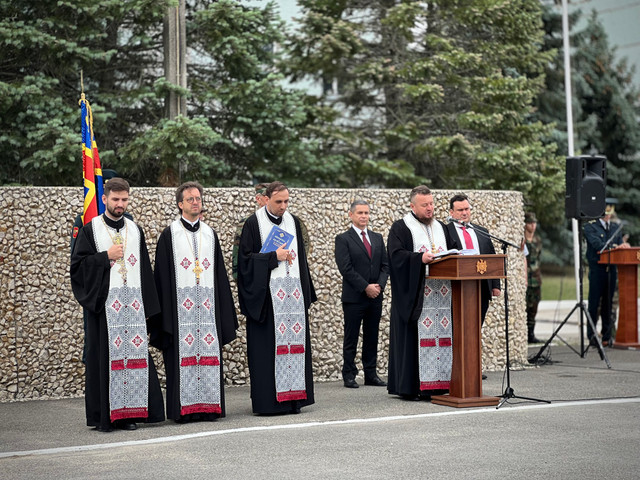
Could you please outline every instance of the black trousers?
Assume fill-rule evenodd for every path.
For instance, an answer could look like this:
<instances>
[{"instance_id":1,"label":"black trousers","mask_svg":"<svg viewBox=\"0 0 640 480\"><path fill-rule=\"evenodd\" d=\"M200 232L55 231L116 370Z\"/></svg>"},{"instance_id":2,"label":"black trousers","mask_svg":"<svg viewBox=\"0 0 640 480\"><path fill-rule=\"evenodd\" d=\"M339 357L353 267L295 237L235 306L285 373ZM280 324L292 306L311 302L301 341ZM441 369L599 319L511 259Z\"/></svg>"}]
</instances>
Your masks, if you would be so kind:
<instances>
[{"instance_id":1,"label":"black trousers","mask_svg":"<svg viewBox=\"0 0 640 480\"><path fill-rule=\"evenodd\" d=\"M365 302L355 303L343 303L344 323L343 362L342 374L344 379L354 379L358 373L355 361L361 323L363 332L362 361L365 378L370 379L377 376L376 366L377 362L377 349L380 319L382 310L382 299L371 299Z\"/></svg>"},{"instance_id":2,"label":"black trousers","mask_svg":"<svg viewBox=\"0 0 640 480\"><path fill-rule=\"evenodd\" d=\"M613 324L614 321L611 314L613 296L616 288L617 276L617 270L615 266L600 265L596 264L589 267L589 283L588 310L594 324L597 325L598 319L598 309L600 309L600 316L602 319L601 331L602 335L602 341L610 341ZM590 341L595 333L587 321L587 336Z\"/></svg>"}]
</instances>

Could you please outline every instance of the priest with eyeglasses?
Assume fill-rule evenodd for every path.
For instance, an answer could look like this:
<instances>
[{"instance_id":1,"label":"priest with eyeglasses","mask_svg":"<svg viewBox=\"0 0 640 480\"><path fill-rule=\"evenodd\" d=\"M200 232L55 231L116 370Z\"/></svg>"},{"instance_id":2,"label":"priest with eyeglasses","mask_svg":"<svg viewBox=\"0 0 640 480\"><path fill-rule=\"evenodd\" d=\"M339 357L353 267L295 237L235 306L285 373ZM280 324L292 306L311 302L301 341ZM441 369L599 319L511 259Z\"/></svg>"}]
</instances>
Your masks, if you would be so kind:
<instances>
[{"instance_id":1,"label":"priest with eyeglasses","mask_svg":"<svg viewBox=\"0 0 640 480\"><path fill-rule=\"evenodd\" d=\"M181 423L196 421L212 421L225 416L225 408L223 358L223 346L235 339L238 325L234 303L218 237L215 231L200 218L203 206L203 186L197 182L186 182L178 187L175 195L176 203L180 216L164 229L157 243L154 274L162 311L151 333L151 344L163 351L166 374L166 389L167 417Z\"/></svg>"}]
</instances>

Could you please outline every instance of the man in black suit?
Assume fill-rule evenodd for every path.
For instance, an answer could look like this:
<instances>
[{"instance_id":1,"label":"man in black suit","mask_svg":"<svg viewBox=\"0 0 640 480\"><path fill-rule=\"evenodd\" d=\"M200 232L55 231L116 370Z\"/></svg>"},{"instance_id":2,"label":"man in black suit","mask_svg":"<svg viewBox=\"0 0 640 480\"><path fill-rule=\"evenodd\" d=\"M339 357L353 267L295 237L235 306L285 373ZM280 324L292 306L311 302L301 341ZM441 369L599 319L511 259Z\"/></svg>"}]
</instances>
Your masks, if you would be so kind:
<instances>
[{"instance_id":1,"label":"man in black suit","mask_svg":"<svg viewBox=\"0 0 640 480\"><path fill-rule=\"evenodd\" d=\"M382 309L383 292L389 275L389 269L386 250L382 236L368 229L370 210L368 203L363 200L355 200L350 207L349 214L352 224L348 231L335 236L335 258L340 272L343 277L342 292L342 302L344 314L343 375L344 385L348 388L359 388L355 378L358 372L355 362L356 352L361 322L363 325L363 335L362 358L365 380L365 385L386 386L385 382L378 377L376 369L379 325Z\"/></svg>"},{"instance_id":2,"label":"man in black suit","mask_svg":"<svg viewBox=\"0 0 640 480\"><path fill-rule=\"evenodd\" d=\"M483 227L473 224L468 228L463 224L469 224L471 219L471 207L468 198L465 194L456 194L450 200L450 216L458 222L450 222L446 227L449 232L450 244L447 248L453 248L463 250L474 250L476 254L496 254L495 249L487 230ZM481 282L481 322L484 323L491 298L499 296L501 292L499 279L489 279Z\"/></svg>"}]
</instances>

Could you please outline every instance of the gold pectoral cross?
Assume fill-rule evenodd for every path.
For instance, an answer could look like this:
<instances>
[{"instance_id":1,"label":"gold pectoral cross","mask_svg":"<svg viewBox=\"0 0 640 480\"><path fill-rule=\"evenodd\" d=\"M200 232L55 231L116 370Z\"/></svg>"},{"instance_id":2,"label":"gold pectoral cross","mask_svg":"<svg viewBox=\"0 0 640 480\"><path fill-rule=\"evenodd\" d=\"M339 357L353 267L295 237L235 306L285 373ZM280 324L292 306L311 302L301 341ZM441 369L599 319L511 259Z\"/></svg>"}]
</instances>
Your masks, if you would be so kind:
<instances>
[{"instance_id":1,"label":"gold pectoral cross","mask_svg":"<svg viewBox=\"0 0 640 480\"><path fill-rule=\"evenodd\" d=\"M122 263L118 262L120 263L120 267L118 270L118 271L125 280L127 273L127 269L125 264L124 263L123 261Z\"/></svg>"},{"instance_id":2,"label":"gold pectoral cross","mask_svg":"<svg viewBox=\"0 0 640 480\"><path fill-rule=\"evenodd\" d=\"M197 282L199 282L200 278L200 274L204 271L203 270L200 266L199 260L195 260L195 266L193 270L194 274L195 272Z\"/></svg>"}]
</instances>

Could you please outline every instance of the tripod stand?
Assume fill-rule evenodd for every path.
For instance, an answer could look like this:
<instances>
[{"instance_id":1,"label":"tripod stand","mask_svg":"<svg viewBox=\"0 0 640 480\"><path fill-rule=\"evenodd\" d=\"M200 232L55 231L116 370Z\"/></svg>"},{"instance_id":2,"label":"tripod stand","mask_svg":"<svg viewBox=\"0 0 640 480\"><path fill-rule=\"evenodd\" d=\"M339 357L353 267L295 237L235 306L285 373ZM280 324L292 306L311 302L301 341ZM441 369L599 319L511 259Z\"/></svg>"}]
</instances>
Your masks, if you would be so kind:
<instances>
[{"instance_id":1,"label":"tripod stand","mask_svg":"<svg viewBox=\"0 0 640 480\"><path fill-rule=\"evenodd\" d=\"M504 393L500 396L502 399L496 407L498 410L508 399L515 398L539 402L551 403L550 401L516 395L514 390L511 386L510 377L510 358L509 335L509 314L508 291L508 282L507 259L506 253L509 246L519 249L520 248L516 245L493 235L484 229L477 228L469 223L469 227L474 228L476 234L480 233L486 237L499 241L502 247L502 251L505 256L504 258L505 286L504 292L505 320L506 359L506 374L507 384Z\"/></svg>"},{"instance_id":2,"label":"tripod stand","mask_svg":"<svg viewBox=\"0 0 640 480\"><path fill-rule=\"evenodd\" d=\"M542 354L576 310L580 309L580 328L581 348L580 352L576 351L573 347L563 340L562 341L573 351L578 354L583 358L588 347L584 348L584 317L586 317L591 327L593 332L597 332L594 323L588 311L584 306L583 289L583 273L582 250L582 221L578 219L578 232L579 240L578 245L579 257L579 300L569 313L555 330L551 336L535 355L528 360L530 364L536 364L540 358ZM600 358L604 360L608 368L612 368L605 353L599 336L595 333L594 337L596 340Z\"/></svg>"}]
</instances>

